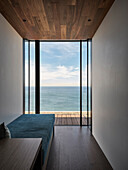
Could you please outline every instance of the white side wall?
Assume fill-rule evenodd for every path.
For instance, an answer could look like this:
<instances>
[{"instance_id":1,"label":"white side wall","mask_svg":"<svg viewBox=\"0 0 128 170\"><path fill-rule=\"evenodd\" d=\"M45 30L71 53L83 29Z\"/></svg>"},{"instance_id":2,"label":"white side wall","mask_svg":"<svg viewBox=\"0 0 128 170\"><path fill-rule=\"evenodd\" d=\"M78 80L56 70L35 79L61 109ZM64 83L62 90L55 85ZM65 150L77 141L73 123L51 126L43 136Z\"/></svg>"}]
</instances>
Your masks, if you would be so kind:
<instances>
[{"instance_id":1,"label":"white side wall","mask_svg":"<svg viewBox=\"0 0 128 170\"><path fill-rule=\"evenodd\" d=\"M0 123L4 121L6 123L8 123L14 119L19 115L22 114L22 95L23 97L22 86L22 39L19 35L6 20L0 13Z\"/></svg>"},{"instance_id":2,"label":"white side wall","mask_svg":"<svg viewBox=\"0 0 128 170\"><path fill-rule=\"evenodd\" d=\"M92 96L93 118L93 134L114 169L115 170L128 170L128 0L116 0L105 18L96 33L93 38L92 45L92 81L93 85L92 90Z\"/></svg>"}]
</instances>

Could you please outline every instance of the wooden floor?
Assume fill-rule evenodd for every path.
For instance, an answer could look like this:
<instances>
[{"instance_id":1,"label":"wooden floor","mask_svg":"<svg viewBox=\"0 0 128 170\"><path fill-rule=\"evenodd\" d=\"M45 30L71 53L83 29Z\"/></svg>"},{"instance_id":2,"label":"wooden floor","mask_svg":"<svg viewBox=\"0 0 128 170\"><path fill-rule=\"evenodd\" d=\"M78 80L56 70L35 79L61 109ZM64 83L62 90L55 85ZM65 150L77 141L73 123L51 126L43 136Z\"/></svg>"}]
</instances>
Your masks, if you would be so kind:
<instances>
[{"instance_id":1,"label":"wooden floor","mask_svg":"<svg viewBox=\"0 0 128 170\"><path fill-rule=\"evenodd\" d=\"M80 115L74 114L55 114L55 125L80 125ZM82 119L82 123L83 125L87 125L87 120L84 116Z\"/></svg>"},{"instance_id":2,"label":"wooden floor","mask_svg":"<svg viewBox=\"0 0 128 170\"><path fill-rule=\"evenodd\" d=\"M47 170L112 170L112 168L101 150L93 137L90 133L90 131L87 127L71 126L55 126L55 131L53 140L51 148L47 166Z\"/></svg>"}]
</instances>

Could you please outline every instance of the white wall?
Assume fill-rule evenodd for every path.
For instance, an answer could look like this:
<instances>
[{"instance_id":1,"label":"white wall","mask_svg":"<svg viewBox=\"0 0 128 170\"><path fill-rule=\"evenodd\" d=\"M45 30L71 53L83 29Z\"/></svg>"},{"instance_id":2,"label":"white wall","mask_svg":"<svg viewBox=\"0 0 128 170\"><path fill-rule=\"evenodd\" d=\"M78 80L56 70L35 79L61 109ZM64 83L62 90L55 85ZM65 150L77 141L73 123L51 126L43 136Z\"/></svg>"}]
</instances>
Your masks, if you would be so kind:
<instances>
[{"instance_id":1,"label":"white wall","mask_svg":"<svg viewBox=\"0 0 128 170\"><path fill-rule=\"evenodd\" d=\"M23 94L22 89L22 39L19 35L6 20L0 13L0 123L4 121L4 122L8 123L14 119L19 115L22 113L22 98Z\"/></svg>"},{"instance_id":2,"label":"white wall","mask_svg":"<svg viewBox=\"0 0 128 170\"><path fill-rule=\"evenodd\" d=\"M96 33L93 38L92 45L92 81L93 85L92 90L93 128L93 134L114 169L119 170L128 170L128 0L116 0L105 18Z\"/></svg>"}]
</instances>

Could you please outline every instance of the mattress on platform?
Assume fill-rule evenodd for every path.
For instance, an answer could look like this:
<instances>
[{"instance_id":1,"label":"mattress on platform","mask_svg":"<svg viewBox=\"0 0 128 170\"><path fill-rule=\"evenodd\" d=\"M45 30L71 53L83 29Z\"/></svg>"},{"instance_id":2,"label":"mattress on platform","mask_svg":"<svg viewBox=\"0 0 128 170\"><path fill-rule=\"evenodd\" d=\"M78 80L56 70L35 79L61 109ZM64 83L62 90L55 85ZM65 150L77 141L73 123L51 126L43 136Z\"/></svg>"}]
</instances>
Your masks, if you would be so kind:
<instances>
[{"instance_id":1,"label":"mattress on platform","mask_svg":"<svg viewBox=\"0 0 128 170\"><path fill-rule=\"evenodd\" d=\"M9 124L7 125L11 133L11 137L14 138L42 138L43 141L42 146L43 151L44 155L43 163L45 160L45 159L47 152L49 143L53 130L55 118L55 115L53 114L43 114L25 115L26 114L22 115Z\"/></svg>"}]
</instances>

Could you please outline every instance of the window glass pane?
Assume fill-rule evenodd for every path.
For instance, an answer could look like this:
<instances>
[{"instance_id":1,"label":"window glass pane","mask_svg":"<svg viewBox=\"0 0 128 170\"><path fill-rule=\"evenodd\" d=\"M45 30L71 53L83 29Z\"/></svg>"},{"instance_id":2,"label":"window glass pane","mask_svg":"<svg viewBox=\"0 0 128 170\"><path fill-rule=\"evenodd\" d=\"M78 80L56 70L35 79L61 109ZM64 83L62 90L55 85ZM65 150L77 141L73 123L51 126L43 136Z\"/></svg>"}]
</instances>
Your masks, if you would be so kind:
<instances>
[{"instance_id":1,"label":"window glass pane","mask_svg":"<svg viewBox=\"0 0 128 170\"><path fill-rule=\"evenodd\" d=\"M28 111L28 41L25 41L25 112L27 115Z\"/></svg>"},{"instance_id":2,"label":"window glass pane","mask_svg":"<svg viewBox=\"0 0 128 170\"><path fill-rule=\"evenodd\" d=\"M89 64L88 68L89 72L89 82L88 80L89 88L89 102L88 100L89 106L89 125L91 125L91 120L92 112L91 108L92 110L91 102L92 98L91 100L92 95L91 97L92 90L92 86L91 77L92 72L91 71L92 68L91 67L92 60L91 55L92 55L91 52L91 41L89 41Z\"/></svg>"},{"instance_id":3,"label":"window glass pane","mask_svg":"<svg viewBox=\"0 0 128 170\"><path fill-rule=\"evenodd\" d=\"M87 125L87 43L88 42L84 41L82 43L82 123L83 125Z\"/></svg>"},{"instance_id":4,"label":"window glass pane","mask_svg":"<svg viewBox=\"0 0 128 170\"><path fill-rule=\"evenodd\" d=\"M44 114L45 113L55 113L56 118L57 117L62 117L67 118L70 114L70 118L71 116L73 121L74 118L74 124L79 124L80 117L79 113L80 109L80 59L80 43L78 42L41 42L40 45L40 113Z\"/></svg>"},{"instance_id":5,"label":"window glass pane","mask_svg":"<svg viewBox=\"0 0 128 170\"><path fill-rule=\"evenodd\" d=\"M35 42L31 41L30 44L30 114L34 114L35 112Z\"/></svg>"}]
</instances>

